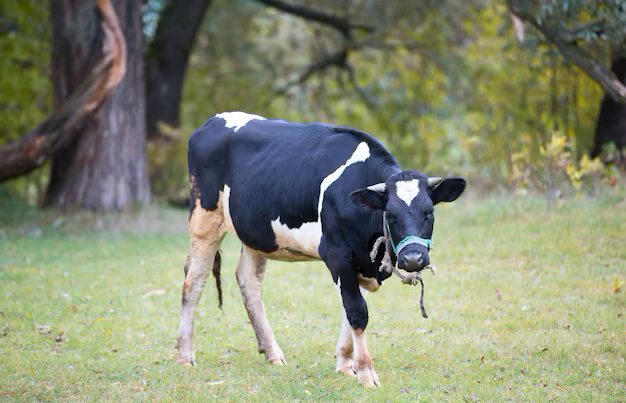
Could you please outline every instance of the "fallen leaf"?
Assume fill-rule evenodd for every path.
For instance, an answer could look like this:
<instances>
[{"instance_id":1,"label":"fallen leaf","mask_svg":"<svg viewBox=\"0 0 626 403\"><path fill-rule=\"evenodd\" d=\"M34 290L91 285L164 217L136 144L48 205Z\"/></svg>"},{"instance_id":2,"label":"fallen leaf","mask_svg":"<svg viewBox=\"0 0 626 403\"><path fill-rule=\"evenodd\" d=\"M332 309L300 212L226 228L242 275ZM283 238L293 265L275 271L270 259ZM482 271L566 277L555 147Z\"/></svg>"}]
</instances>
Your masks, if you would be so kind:
<instances>
[{"instance_id":1,"label":"fallen leaf","mask_svg":"<svg viewBox=\"0 0 626 403\"><path fill-rule=\"evenodd\" d=\"M5 323L0 330L0 336L6 336L9 332L11 329L10 325L7 323Z\"/></svg>"},{"instance_id":2,"label":"fallen leaf","mask_svg":"<svg viewBox=\"0 0 626 403\"><path fill-rule=\"evenodd\" d=\"M161 289L153 289L146 292L142 295L142 298L145 298L154 295L162 295L166 293L166 289L159 288Z\"/></svg>"},{"instance_id":3,"label":"fallen leaf","mask_svg":"<svg viewBox=\"0 0 626 403\"><path fill-rule=\"evenodd\" d=\"M63 330L60 333L56 334L54 338L56 342L63 342L68 340L68 339Z\"/></svg>"},{"instance_id":4,"label":"fallen leaf","mask_svg":"<svg viewBox=\"0 0 626 403\"><path fill-rule=\"evenodd\" d=\"M605 327L599 327L597 330L598 333L602 333L606 331L608 329Z\"/></svg>"},{"instance_id":5,"label":"fallen leaf","mask_svg":"<svg viewBox=\"0 0 626 403\"><path fill-rule=\"evenodd\" d=\"M207 385L212 386L224 384L226 382L223 380L209 380L205 383L207 383Z\"/></svg>"},{"instance_id":6,"label":"fallen leaf","mask_svg":"<svg viewBox=\"0 0 626 403\"><path fill-rule=\"evenodd\" d=\"M38 324L36 322L34 326L36 331L41 334L48 334L52 331L51 326L50 326L46 324Z\"/></svg>"}]
</instances>

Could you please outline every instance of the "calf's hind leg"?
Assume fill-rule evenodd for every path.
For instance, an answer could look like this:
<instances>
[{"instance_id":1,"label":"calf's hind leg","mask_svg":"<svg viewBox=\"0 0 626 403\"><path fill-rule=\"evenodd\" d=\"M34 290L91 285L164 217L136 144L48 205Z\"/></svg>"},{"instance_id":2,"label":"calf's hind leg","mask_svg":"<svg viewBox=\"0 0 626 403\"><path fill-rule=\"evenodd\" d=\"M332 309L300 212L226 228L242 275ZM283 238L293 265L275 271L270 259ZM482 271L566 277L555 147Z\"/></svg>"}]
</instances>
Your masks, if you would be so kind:
<instances>
[{"instance_id":1,"label":"calf's hind leg","mask_svg":"<svg viewBox=\"0 0 626 403\"><path fill-rule=\"evenodd\" d=\"M211 211L204 210L198 202L191 215L189 224L190 240L190 250L185 267L185 278L182 293L182 303L180 325L176 346L178 350L178 362L194 364L195 356L193 349L193 323L196 306L201 296L213 264L219 264L218 249L225 233L221 208Z\"/></svg>"},{"instance_id":2,"label":"calf's hind leg","mask_svg":"<svg viewBox=\"0 0 626 403\"><path fill-rule=\"evenodd\" d=\"M262 298L262 283L267 259L260 253L244 245L243 245L239 262L236 271L236 275L244 303L257 338L259 352L265 354L267 361L274 364L282 364L286 363L283 353L276 341L271 328L267 319Z\"/></svg>"}]
</instances>

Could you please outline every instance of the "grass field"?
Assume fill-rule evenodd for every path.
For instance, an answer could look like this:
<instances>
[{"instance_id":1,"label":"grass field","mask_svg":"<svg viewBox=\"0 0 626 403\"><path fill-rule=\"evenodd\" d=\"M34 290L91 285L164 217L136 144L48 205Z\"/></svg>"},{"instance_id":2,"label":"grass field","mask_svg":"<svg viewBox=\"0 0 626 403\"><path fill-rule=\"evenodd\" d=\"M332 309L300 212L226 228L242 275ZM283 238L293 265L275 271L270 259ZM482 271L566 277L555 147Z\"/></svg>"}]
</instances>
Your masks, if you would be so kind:
<instances>
[{"instance_id":1,"label":"grass field","mask_svg":"<svg viewBox=\"0 0 626 403\"><path fill-rule=\"evenodd\" d=\"M468 197L450 205L438 207L434 238L436 247L431 259L437 267L437 275L425 274L425 303L430 319L420 318L419 289L404 285L394 276L368 298L370 316L368 344L383 387L363 388L354 379L334 372L334 348L340 325L340 305L330 276L323 264L270 262L266 273L264 295L269 318L288 363L285 367L268 365L256 350L256 340L243 306L234 275L239 246L237 240L228 237L223 244L224 308L220 312L213 283L209 283L197 311L195 344L197 367L176 365L174 345L178 326L183 269L187 251L186 212L162 208L102 217L86 214L66 218L27 210L0 210L0 401L17 402L302 402L626 402L626 292L615 292L615 286L626 279L626 200L623 193L595 199L570 200L548 215L542 198L491 198L484 200Z\"/></svg>"}]
</instances>

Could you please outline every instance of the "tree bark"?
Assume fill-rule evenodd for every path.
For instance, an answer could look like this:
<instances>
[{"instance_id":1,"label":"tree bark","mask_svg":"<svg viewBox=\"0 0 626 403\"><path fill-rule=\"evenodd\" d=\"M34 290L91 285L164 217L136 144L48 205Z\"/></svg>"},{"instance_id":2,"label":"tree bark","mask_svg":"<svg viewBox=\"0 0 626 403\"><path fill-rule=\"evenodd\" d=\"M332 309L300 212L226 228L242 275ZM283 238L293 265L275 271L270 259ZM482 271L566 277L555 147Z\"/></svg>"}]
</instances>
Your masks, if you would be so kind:
<instances>
[{"instance_id":1,"label":"tree bark","mask_svg":"<svg viewBox=\"0 0 626 403\"><path fill-rule=\"evenodd\" d=\"M559 26L552 21L548 20L542 20L533 15L530 9L533 3L522 0L506 0L509 10L518 18L529 23L545 36L547 40L555 44L560 53L568 60L577 66L591 78L597 82L606 92L610 96L617 102L626 105L626 85L617 78L612 72L608 70L593 57L576 44L575 35Z\"/></svg>"},{"instance_id":2,"label":"tree bark","mask_svg":"<svg viewBox=\"0 0 626 403\"><path fill-rule=\"evenodd\" d=\"M195 38L211 0L192 0L180 1L170 0L162 12L155 35L146 58L147 76L147 113L146 117L148 137L158 137L158 122L162 121L172 126L179 126L180 120L180 108L184 77L189 58Z\"/></svg>"},{"instance_id":3,"label":"tree bark","mask_svg":"<svg viewBox=\"0 0 626 403\"><path fill-rule=\"evenodd\" d=\"M39 167L58 150L60 146L72 140L73 129L80 124L92 113L99 108L106 97L120 82L125 73L126 65L126 50L124 38L110 0L97 0L98 8L103 18L101 26L103 36L102 55L86 77L80 82L70 96L33 130L16 140L0 147L0 182L24 175Z\"/></svg>"},{"instance_id":4,"label":"tree bark","mask_svg":"<svg viewBox=\"0 0 626 403\"><path fill-rule=\"evenodd\" d=\"M617 151L621 154L626 146L626 105L615 101L613 97L607 92L602 99L596 127L594 142L594 147L591 153L593 159L601 154L604 145L613 142ZM619 78L621 82L626 84L626 52L623 51L615 54L611 69L615 76Z\"/></svg>"},{"instance_id":5,"label":"tree bark","mask_svg":"<svg viewBox=\"0 0 626 403\"><path fill-rule=\"evenodd\" d=\"M96 111L73 130L72 141L62 146L53 157L50 179L44 203L48 206L69 207L81 207L100 210L114 210L123 208L135 202L147 202L150 198L146 153L145 128L145 91L143 61L143 36L141 18L141 0L112 0L126 40L127 65L126 74L119 85ZM52 76L55 104L60 105L94 67L99 59L102 46L102 31L98 29L100 16L96 11L94 0L51 1L51 13L53 32Z\"/></svg>"}]
</instances>

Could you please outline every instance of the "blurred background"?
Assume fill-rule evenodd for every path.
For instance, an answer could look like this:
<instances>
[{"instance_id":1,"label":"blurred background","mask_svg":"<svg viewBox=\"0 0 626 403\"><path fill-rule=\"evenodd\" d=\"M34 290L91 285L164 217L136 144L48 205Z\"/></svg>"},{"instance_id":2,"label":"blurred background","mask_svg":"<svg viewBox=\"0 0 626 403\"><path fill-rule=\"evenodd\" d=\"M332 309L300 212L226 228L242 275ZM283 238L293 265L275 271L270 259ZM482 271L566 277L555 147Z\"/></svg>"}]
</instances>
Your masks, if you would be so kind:
<instances>
[{"instance_id":1,"label":"blurred background","mask_svg":"<svg viewBox=\"0 0 626 403\"><path fill-rule=\"evenodd\" d=\"M431 175L461 175L468 178L474 192L542 192L551 204L554 199L598 192L621 185L622 148L626 143L626 7L625 1L481 0L307 0L102 0L32 1L3 0L0 9L0 206L18 204L107 211L155 201L184 204L187 197L186 144L188 135L216 112L235 110L298 121L320 121L355 127L376 135L407 169L417 169Z\"/></svg>"}]
</instances>

